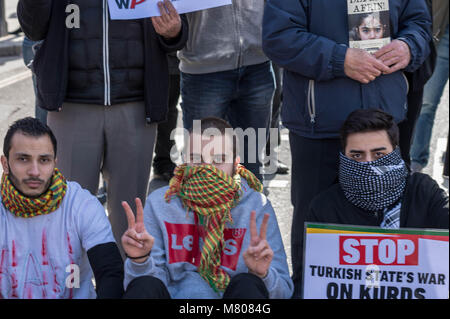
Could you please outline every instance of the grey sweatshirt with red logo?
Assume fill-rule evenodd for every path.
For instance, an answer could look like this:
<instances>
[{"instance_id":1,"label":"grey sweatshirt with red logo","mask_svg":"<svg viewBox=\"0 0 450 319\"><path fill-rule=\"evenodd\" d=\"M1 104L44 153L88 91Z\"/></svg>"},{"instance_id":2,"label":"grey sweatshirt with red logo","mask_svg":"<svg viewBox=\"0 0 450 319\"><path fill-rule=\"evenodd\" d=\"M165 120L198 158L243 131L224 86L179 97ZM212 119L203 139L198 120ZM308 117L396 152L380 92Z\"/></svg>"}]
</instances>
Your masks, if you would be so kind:
<instances>
[{"instance_id":1,"label":"grey sweatshirt with red logo","mask_svg":"<svg viewBox=\"0 0 450 319\"><path fill-rule=\"evenodd\" d=\"M203 227L199 227L193 211L183 208L181 201L177 196L173 196L169 204L165 201L164 196L168 186L155 191L148 197L144 210L144 221L146 229L155 239L150 258L145 263L139 264L127 259L125 263L125 276L124 285L125 289L132 280L141 276L153 276L161 280L166 286L172 298L193 299L214 299L222 297L222 293L215 292L197 271L200 260L204 233ZM258 232L265 212L270 214L267 231L267 240L274 253L273 259L268 274L263 280L269 293L270 298L290 298L293 292L293 284L289 274L287 259L276 217L270 201L262 194L255 191L249 187L246 181L242 178L242 189L243 193L239 204L231 210L233 222L227 224L224 233L225 244L222 252L221 267L232 277L240 273L247 273L248 269L243 258L243 253L248 249L250 242L250 215L252 210L256 210L256 220Z\"/></svg>"}]
</instances>

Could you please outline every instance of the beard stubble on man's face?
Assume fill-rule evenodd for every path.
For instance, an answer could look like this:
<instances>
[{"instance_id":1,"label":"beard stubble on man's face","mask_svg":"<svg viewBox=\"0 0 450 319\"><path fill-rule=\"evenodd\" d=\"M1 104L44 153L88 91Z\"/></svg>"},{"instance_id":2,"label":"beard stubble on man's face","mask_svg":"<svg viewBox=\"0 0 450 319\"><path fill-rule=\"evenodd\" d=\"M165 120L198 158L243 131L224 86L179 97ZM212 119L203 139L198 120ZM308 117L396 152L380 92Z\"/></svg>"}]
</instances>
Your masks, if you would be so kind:
<instances>
[{"instance_id":1,"label":"beard stubble on man's face","mask_svg":"<svg viewBox=\"0 0 450 319\"><path fill-rule=\"evenodd\" d=\"M52 174L49 179L47 181L37 178L31 177L24 179L21 181L16 177L12 171L10 166L8 162L8 176L10 181L16 189L18 191L23 195L30 198L38 198L47 192L52 180L53 176ZM23 188L20 186L31 181L39 182L44 185L43 190L43 191L38 194L32 194L24 192Z\"/></svg>"}]
</instances>

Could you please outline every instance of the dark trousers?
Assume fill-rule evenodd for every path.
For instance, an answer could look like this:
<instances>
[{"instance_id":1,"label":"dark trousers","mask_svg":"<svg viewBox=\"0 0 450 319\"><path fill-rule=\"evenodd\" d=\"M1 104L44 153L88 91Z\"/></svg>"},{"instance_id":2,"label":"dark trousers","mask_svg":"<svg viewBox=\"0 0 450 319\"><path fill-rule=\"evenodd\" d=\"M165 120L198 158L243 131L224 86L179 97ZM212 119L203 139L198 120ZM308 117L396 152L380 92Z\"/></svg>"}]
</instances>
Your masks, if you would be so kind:
<instances>
[{"instance_id":1,"label":"dark trousers","mask_svg":"<svg viewBox=\"0 0 450 319\"><path fill-rule=\"evenodd\" d=\"M24 64L28 67L30 68L30 64L34 58L35 54L34 50L33 49L33 45L37 44L40 42L38 41L32 41L26 37L24 37L24 40L22 45L22 49ZM43 124L47 124L47 111L37 106L36 102L35 104L35 118L41 121ZM35 97L37 93L36 80L36 76L33 72L32 76L33 86Z\"/></svg>"},{"instance_id":2,"label":"dark trousers","mask_svg":"<svg viewBox=\"0 0 450 319\"><path fill-rule=\"evenodd\" d=\"M108 216L116 242L123 256L124 254L121 243L121 237L127 229L127 219L122 206L122 201L127 201L135 210L134 199L139 197L144 205L147 197L150 173L157 128L156 124L146 124L142 117L145 107L144 101L115 104L112 108L101 105L70 103L64 103L61 112L48 112L48 124L58 140L58 167L66 179L75 181L93 194L98 194L99 178L101 172L107 185L107 202Z\"/></svg>"},{"instance_id":3,"label":"dark trousers","mask_svg":"<svg viewBox=\"0 0 450 319\"><path fill-rule=\"evenodd\" d=\"M409 167L411 163L410 155L410 151L413 139L414 129L422 107L423 88L419 90L409 92L407 97L408 103L408 108L406 118L404 121L399 124L400 141L399 141L402 157L405 162Z\"/></svg>"},{"instance_id":4,"label":"dark trousers","mask_svg":"<svg viewBox=\"0 0 450 319\"><path fill-rule=\"evenodd\" d=\"M302 137L290 132L289 136L292 160L291 193L291 201L294 208L291 232L291 253L293 273L292 277L294 284L294 298L300 298L302 289L303 247L304 225L305 219L309 210L310 203L314 197L337 182L340 145L339 139L310 139Z\"/></svg>"},{"instance_id":5,"label":"dark trousers","mask_svg":"<svg viewBox=\"0 0 450 319\"><path fill-rule=\"evenodd\" d=\"M223 295L223 299L269 299L269 294L265 285L261 278L255 275L248 273L240 273L232 278L228 286Z\"/></svg>"},{"instance_id":6,"label":"dark trousers","mask_svg":"<svg viewBox=\"0 0 450 319\"><path fill-rule=\"evenodd\" d=\"M263 280L252 274L246 273L242 273L233 277L223 295L223 299L269 299L269 294ZM162 281L152 276L142 276L144 277L139 277L130 282L123 297L125 299L172 299L166 287Z\"/></svg>"},{"instance_id":7,"label":"dark trousers","mask_svg":"<svg viewBox=\"0 0 450 319\"><path fill-rule=\"evenodd\" d=\"M177 106L180 94L180 74L170 75L169 86L168 116L167 121L163 123L158 124L157 135L157 139L155 147L155 155L153 163L154 173L159 174L166 172L171 172L175 169L176 165L171 159L170 155L170 151L175 144L175 141L170 139L171 132L176 128L177 124L178 113Z\"/></svg>"},{"instance_id":8,"label":"dark trousers","mask_svg":"<svg viewBox=\"0 0 450 319\"><path fill-rule=\"evenodd\" d=\"M133 279L129 284L123 296L123 299L171 299L170 295L166 287L163 282L159 279L155 277L151 276L143 276Z\"/></svg>"}]
</instances>

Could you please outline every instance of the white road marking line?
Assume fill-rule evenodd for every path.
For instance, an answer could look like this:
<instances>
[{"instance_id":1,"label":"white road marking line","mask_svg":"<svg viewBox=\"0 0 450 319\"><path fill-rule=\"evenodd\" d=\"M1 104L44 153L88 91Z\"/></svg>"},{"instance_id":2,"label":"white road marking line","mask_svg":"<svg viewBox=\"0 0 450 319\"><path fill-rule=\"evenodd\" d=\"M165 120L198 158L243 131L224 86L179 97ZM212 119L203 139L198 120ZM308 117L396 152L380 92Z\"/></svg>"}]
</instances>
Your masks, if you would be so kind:
<instances>
[{"instance_id":1,"label":"white road marking line","mask_svg":"<svg viewBox=\"0 0 450 319\"><path fill-rule=\"evenodd\" d=\"M263 185L265 186L263 187L276 188L284 188L288 186L289 182L290 181L284 180L264 180Z\"/></svg>"},{"instance_id":2,"label":"white road marking line","mask_svg":"<svg viewBox=\"0 0 450 319\"><path fill-rule=\"evenodd\" d=\"M24 80L32 76L32 74L29 70L25 71L10 77L0 81L0 89L4 88L11 85L23 80Z\"/></svg>"}]
</instances>

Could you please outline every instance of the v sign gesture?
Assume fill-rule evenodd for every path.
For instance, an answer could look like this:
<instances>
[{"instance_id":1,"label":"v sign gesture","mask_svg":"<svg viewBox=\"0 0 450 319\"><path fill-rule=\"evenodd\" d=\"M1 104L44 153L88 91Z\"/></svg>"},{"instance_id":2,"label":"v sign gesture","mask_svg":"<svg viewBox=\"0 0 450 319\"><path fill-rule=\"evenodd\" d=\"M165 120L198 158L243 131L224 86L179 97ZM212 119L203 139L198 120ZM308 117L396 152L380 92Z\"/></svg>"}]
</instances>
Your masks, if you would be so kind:
<instances>
[{"instance_id":1,"label":"v sign gesture","mask_svg":"<svg viewBox=\"0 0 450 319\"><path fill-rule=\"evenodd\" d=\"M268 221L270 214L265 214L261 225L259 235L258 235L256 223L256 212L252 210L250 218L250 244L249 248L245 251L243 255L244 261L250 272L262 278L266 277L273 258L273 252L268 243L266 239L267 227Z\"/></svg>"},{"instance_id":2,"label":"v sign gesture","mask_svg":"<svg viewBox=\"0 0 450 319\"><path fill-rule=\"evenodd\" d=\"M147 260L154 243L154 239L145 229L143 217L143 207L140 198L135 198L136 208L136 219L132 210L126 201L121 202L127 216L128 224L128 228L121 239L122 245L125 252L129 258L138 263L142 263Z\"/></svg>"}]
</instances>

